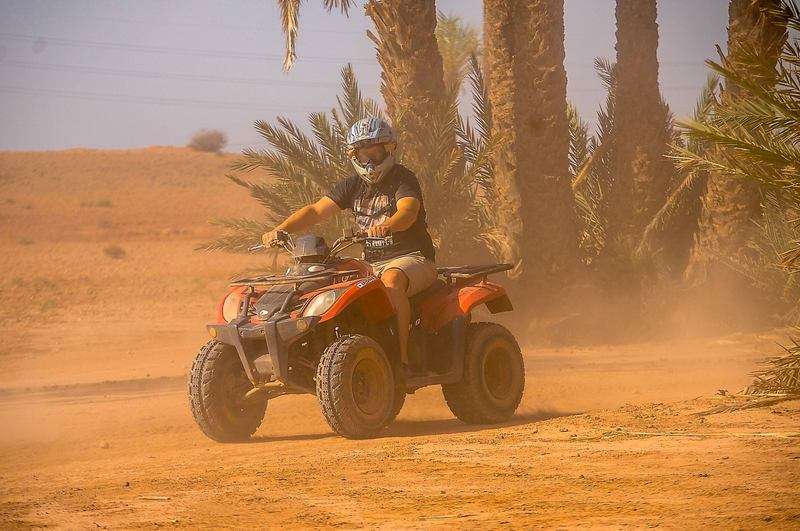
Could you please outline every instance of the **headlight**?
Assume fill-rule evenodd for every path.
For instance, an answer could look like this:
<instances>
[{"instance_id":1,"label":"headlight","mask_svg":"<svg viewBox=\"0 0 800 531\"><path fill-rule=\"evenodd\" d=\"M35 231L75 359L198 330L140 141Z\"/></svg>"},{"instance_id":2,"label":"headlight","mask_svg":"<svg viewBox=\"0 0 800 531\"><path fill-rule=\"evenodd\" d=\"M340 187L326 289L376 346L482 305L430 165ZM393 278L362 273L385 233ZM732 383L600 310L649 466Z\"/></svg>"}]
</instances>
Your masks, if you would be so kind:
<instances>
[{"instance_id":1,"label":"headlight","mask_svg":"<svg viewBox=\"0 0 800 531\"><path fill-rule=\"evenodd\" d=\"M229 322L238 316L238 315L242 300L242 294L237 292L231 292L226 298L223 303L222 314L225 321Z\"/></svg>"},{"instance_id":2,"label":"headlight","mask_svg":"<svg viewBox=\"0 0 800 531\"><path fill-rule=\"evenodd\" d=\"M303 317L312 316L318 316L323 314L329 310L340 296L345 292L347 288L343 288L344 289L329 290L319 294L314 297L303 312Z\"/></svg>"}]
</instances>

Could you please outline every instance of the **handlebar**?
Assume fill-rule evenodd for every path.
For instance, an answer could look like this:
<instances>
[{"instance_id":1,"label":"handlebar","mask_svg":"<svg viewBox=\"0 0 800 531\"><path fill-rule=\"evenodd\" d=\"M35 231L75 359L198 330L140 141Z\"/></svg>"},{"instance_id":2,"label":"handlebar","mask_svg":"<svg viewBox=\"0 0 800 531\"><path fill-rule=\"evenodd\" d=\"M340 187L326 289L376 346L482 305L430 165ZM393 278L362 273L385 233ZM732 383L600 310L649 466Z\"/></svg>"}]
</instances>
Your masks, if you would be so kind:
<instances>
[{"instance_id":1,"label":"handlebar","mask_svg":"<svg viewBox=\"0 0 800 531\"><path fill-rule=\"evenodd\" d=\"M265 248L282 247L289 253L294 246L288 233L284 231L276 231L279 237L271 241L266 246L262 243L247 248L249 252L264 250Z\"/></svg>"},{"instance_id":2,"label":"handlebar","mask_svg":"<svg viewBox=\"0 0 800 531\"><path fill-rule=\"evenodd\" d=\"M329 257L333 256L337 253L354 244L362 243L371 238L366 232L358 232L347 236L343 236L339 238L330 246ZM294 246L287 232L279 231L279 235L284 235L284 238L274 239L267 245L261 243L247 248L249 252L260 251L268 248L279 247L283 247L286 251L291 253ZM377 239L384 239L380 237L374 237Z\"/></svg>"}]
</instances>

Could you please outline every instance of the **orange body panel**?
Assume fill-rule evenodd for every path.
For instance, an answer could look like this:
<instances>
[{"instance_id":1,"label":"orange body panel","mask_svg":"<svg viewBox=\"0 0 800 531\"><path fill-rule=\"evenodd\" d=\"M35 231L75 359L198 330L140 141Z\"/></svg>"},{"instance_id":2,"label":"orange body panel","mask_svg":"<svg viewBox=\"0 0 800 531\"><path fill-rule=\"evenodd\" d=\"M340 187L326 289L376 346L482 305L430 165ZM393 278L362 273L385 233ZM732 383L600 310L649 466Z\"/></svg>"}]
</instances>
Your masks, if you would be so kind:
<instances>
[{"instance_id":1,"label":"orange body panel","mask_svg":"<svg viewBox=\"0 0 800 531\"><path fill-rule=\"evenodd\" d=\"M379 322L394 314L394 309L390 301L383 284L377 277L370 276L358 280L349 282L350 286L336 301L326 313L322 314L320 322L324 322L334 318L353 304L360 304L363 312L371 322Z\"/></svg>"},{"instance_id":2,"label":"orange body panel","mask_svg":"<svg viewBox=\"0 0 800 531\"><path fill-rule=\"evenodd\" d=\"M486 281L477 283L458 286L442 291L423 302L420 308L420 317L422 326L431 331L436 331L457 317L468 315L476 306L506 296L506 291L502 286Z\"/></svg>"},{"instance_id":3,"label":"orange body panel","mask_svg":"<svg viewBox=\"0 0 800 531\"><path fill-rule=\"evenodd\" d=\"M456 318L467 315L477 306L507 296L505 289L499 285L485 280L477 281L471 279L464 282L449 286L424 300L419 307L419 313L422 326L429 331L438 330ZM340 270L349 270L356 269L364 273L364 277L335 284L304 294L301 299L309 300L319 293L333 289L347 288L326 313L321 315L320 322L328 321L339 315L353 304L359 304L364 315L373 323L382 321L395 313L383 283L378 278L371 275L371 271L367 265L357 260L346 260L336 267ZM230 289L218 303L216 312L217 322L221 324L225 323L222 311L225 299L232 293L242 293L247 287L239 286ZM253 301L257 300L262 292L256 292L253 297ZM293 318L299 317L299 310L292 313Z\"/></svg>"}]
</instances>

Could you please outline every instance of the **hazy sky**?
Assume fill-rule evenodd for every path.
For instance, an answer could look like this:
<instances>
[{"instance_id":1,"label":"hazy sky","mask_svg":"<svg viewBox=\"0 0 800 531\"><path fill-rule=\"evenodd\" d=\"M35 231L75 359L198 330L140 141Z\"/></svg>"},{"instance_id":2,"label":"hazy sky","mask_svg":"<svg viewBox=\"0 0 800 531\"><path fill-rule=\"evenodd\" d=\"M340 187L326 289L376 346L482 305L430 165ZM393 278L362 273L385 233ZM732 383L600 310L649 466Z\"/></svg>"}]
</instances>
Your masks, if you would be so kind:
<instances>
[{"instance_id":1,"label":"hazy sky","mask_svg":"<svg viewBox=\"0 0 800 531\"><path fill-rule=\"evenodd\" d=\"M280 31L278 10L273 0L241 1L182 0L175 1L0 0L0 149L35 150L77 147L119 148L158 145L185 145L192 133L201 128L217 128L228 134L232 151L259 141L251 123L258 118L271 121L280 114L302 122L308 112L327 110L335 103L341 65L352 62L365 94L377 97L379 71L373 48L364 31L371 26L360 5L346 17L325 12L321 0L307 0L301 14L297 64L290 74L282 74L283 37ZM714 56L714 44L725 44L728 0L658 0L660 79L662 91L676 116L689 113L708 73L702 60ZM586 120L592 120L605 94L592 66L594 57L614 58L614 0L566 0L566 59L568 95ZM457 15L480 28L482 16L481 0L436 0L439 10Z\"/></svg>"}]
</instances>

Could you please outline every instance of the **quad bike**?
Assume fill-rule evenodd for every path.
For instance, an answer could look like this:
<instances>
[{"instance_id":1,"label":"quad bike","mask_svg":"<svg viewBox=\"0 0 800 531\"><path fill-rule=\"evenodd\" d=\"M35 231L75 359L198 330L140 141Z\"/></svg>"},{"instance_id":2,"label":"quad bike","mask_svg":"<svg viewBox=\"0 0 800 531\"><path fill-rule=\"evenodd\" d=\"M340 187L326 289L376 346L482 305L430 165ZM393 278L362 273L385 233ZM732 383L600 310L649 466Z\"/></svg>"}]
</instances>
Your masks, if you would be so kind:
<instances>
[{"instance_id":1,"label":"quad bike","mask_svg":"<svg viewBox=\"0 0 800 531\"><path fill-rule=\"evenodd\" d=\"M338 256L345 248L371 239L361 234L339 238L329 249L323 238L306 234L293 243L284 232L270 245L284 248L294 260L285 275L267 275L235 280L217 308L217 322L206 326L212 338L196 355L189 377L190 410L205 435L219 442L247 440L261 424L269 401L283 394L315 393L327 423L336 433L349 438L368 438L392 422L403 406L406 395L426 386L441 384L445 400L453 414L464 422L476 424L504 422L515 413L524 389L524 366L520 349L513 335L499 324L471 321L471 312L484 303L491 314L513 310L504 288L485 279L489 274L509 270L509 264L438 268L439 277L431 287L410 298L412 316L408 350L409 368L404 370L399 358L395 312L382 282L365 261ZM250 250L265 249L261 244Z\"/></svg>"}]
</instances>

